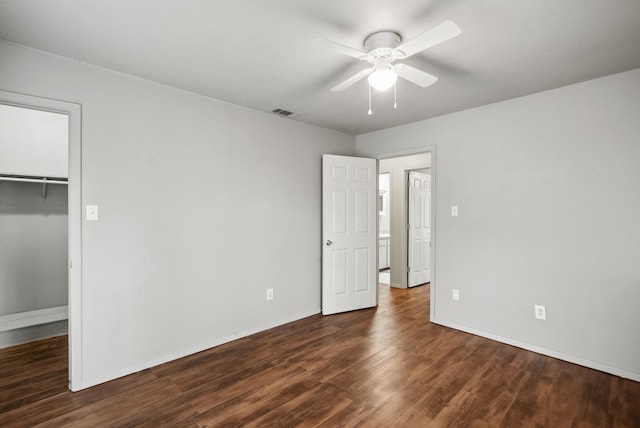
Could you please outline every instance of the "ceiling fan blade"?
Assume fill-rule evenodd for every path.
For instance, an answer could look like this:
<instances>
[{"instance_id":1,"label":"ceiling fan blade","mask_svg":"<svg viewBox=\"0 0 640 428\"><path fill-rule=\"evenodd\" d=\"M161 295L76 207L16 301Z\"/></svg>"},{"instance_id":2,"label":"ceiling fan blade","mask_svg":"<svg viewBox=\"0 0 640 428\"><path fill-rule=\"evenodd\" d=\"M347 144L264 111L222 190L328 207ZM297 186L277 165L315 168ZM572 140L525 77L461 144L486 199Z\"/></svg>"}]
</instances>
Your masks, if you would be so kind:
<instances>
[{"instance_id":1,"label":"ceiling fan blade","mask_svg":"<svg viewBox=\"0 0 640 428\"><path fill-rule=\"evenodd\" d=\"M331 89L332 92L342 91L350 87L359 81L366 77L373 71L373 67L367 68L362 70Z\"/></svg>"},{"instance_id":2,"label":"ceiling fan blade","mask_svg":"<svg viewBox=\"0 0 640 428\"><path fill-rule=\"evenodd\" d=\"M421 51L437 45L461 34L461 30L456 24L451 21L447 20L435 27L421 34L394 49L395 56L400 59L411 56Z\"/></svg>"},{"instance_id":3,"label":"ceiling fan blade","mask_svg":"<svg viewBox=\"0 0 640 428\"><path fill-rule=\"evenodd\" d=\"M330 41L325 39L320 38L313 41L314 47L318 47L329 51L344 55L350 56L357 59L362 60L366 60L370 57L367 53L335 42Z\"/></svg>"},{"instance_id":4,"label":"ceiling fan blade","mask_svg":"<svg viewBox=\"0 0 640 428\"><path fill-rule=\"evenodd\" d=\"M438 80L438 77L435 76L405 64L398 64L394 67L398 75L398 76L415 84L424 88L430 86Z\"/></svg>"}]
</instances>

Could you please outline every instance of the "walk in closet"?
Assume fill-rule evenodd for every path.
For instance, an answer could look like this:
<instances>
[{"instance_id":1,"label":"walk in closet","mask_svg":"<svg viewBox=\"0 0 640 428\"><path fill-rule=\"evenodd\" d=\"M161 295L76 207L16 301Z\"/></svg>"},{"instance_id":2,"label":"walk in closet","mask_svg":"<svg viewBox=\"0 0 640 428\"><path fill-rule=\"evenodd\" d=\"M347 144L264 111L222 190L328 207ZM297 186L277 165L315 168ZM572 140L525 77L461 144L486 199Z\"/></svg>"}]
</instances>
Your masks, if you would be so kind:
<instances>
[{"instance_id":1,"label":"walk in closet","mask_svg":"<svg viewBox=\"0 0 640 428\"><path fill-rule=\"evenodd\" d=\"M69 132L68 115L10 105L0 104L0 348L67 333L68 301L68 140Z\"/></svg>"}]
</instances>

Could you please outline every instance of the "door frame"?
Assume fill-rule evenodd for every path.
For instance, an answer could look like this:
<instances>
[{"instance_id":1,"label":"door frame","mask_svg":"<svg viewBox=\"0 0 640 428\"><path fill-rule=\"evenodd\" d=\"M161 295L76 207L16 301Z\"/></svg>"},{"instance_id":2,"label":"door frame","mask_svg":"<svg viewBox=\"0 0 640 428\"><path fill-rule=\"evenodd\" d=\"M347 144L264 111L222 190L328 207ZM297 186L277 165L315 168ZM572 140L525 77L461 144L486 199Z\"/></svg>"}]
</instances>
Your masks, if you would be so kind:
<instances>
[{"instance_id":1,"label":"door frame","mask_svg":"<svg viewBox=\"0 0 640 428\"><path fill-rule=\"evenodd\" d=\"M24 108L47 111L64 114L69 117L68 156L68 261L69 265L68 290L68 320L69 364L68 372L69 384L69 389L73 391L80 389L82 369L82 248L82 216L81 193L81 104L0 90L0 103Z\"/></svg>"},{"instance_id":2,"label":"door frame","mask_svg":"<svg viewBox=\"0 0 640 428\"><path fill-rule=\"evenodd\" d=\"M429 285L430 289L430 319L435 319L436 284L437 276L436 254L437 248L437 220L436 216L437 196L436 190L437 176L437 166L436 145L434 144L420 148L384 153L372 156L379 161L385 159L419 154L430 153L431 157L431 226L431 252L430 256L431 268L431 280ZM404 261L408 267L408 250L406 254L407 259ZM408 174L405 175L406 180L408 180ZM404 222L408 222L407 217ZM406 204L407 200L402 202ZM407 282L408 280L408 272L407 274Z\"/></svg>"}]
</instances>

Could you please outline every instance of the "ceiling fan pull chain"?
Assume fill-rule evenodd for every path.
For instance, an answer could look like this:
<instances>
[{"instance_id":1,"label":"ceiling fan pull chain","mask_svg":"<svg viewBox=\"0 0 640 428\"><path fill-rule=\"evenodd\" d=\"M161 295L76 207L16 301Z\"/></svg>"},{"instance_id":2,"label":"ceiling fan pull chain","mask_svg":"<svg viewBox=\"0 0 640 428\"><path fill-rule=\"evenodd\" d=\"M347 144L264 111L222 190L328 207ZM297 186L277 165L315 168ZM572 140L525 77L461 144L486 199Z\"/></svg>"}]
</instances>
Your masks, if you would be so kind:
<instances>
[{"instance_id":1,"label":"ceiling fan pull chain","mask_svg":"<svg viewBox=\"0 0 640 428\"><path fill-rule=\"evenodd\" d=\"M370 85L366 85L368 86L368 100L369 104L368 115L372 115L371 102L371 87Z\"/></svg>"},{"instance_id":2,"label":"ceiling fan pull chain","mask_svg":"<svg viewBox=\"0 0 640 428\"><path fill-rule=\"evenodd\" d=\"M394 82L394 109L398 108L397 107L397 95L396 86L396 82Z\"/></svg>"}]
</instances>

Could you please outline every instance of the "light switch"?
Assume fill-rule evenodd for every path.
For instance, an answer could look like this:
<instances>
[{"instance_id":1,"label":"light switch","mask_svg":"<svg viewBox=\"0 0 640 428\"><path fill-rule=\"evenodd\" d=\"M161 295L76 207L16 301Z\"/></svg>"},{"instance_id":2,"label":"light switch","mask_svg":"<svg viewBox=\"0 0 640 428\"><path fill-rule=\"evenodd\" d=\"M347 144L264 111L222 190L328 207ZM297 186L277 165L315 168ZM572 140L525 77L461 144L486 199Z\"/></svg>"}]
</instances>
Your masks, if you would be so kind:
<instances>
[{"instance_id":1,"label":"light switch","mask_svg":"<svg viewBox=\"0 0 640 428\"><path fill-rule=\"evenodd\" d=\"M454 217L458 216L458 206L456 205L452 205L451 208L451 216Z\"/></svg>"},{"instance_id":2,"label":"light switch","mask_svg":"<svg viewBox=\"0 0 640 428\"><path fill-rule=\"evenodd\" d=\"M87 205L86 208L86 215L87 221L97 221L98 219L98 206L96 205Z\"/></svg>"}]
</instances>

